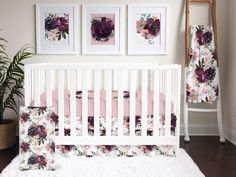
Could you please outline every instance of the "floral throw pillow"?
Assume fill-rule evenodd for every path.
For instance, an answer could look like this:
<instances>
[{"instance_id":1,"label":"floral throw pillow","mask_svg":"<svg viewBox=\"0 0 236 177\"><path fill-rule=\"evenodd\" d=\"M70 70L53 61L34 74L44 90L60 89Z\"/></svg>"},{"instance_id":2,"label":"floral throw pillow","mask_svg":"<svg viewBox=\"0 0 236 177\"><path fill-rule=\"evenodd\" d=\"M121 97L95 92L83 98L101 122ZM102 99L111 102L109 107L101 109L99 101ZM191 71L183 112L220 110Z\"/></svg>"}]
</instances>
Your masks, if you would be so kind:
<instances>
[{"instance_id":1,"label":"floral throw pillow","mask_svg":"<svg viewBox=\"0 0 236 177\"><path fill-rule=\"evenodd\" d=\"M55 126L53 121L52 116L54 112L54 107L20 107L20 119L19 117L20 125L20 130L19 134L20 138L20 168L22 170L30 170L41 169L54 170L54 161L55 143L54 145L55 139Z\"/></svg>"}]
</instances>

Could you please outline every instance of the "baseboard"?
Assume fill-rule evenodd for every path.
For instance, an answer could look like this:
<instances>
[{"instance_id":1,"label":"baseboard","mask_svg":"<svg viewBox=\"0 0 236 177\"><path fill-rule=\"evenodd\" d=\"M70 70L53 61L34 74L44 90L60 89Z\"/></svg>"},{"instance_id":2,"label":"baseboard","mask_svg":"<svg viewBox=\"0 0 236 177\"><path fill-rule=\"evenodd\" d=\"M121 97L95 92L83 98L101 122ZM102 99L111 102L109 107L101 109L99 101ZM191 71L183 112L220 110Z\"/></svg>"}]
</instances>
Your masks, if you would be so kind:
<instances>
[{"instance_id":1,"label":"baseboard","mask_svg":"<svg viewBox=\"0 0 236 177\"><path fill-rule=\"evenodd\" d=\"M235 145L236 145L236 131L225 127L224 129L225 133L225 135L226 139Z\"/></svg>"},{"instance_id":2,"label":"baseboard","mask_svg":"<svg viewBox=\"0 0 236 177\"><path fill-rule=\"evenodd\" d=\"M195 124L189 124L189 135L198 136L217 136L219 135L218 130L218 129L217 125L211 125ZM180 132L181 135L184 135L184 125L181 125Z\"/></svg>"}]
</instances>

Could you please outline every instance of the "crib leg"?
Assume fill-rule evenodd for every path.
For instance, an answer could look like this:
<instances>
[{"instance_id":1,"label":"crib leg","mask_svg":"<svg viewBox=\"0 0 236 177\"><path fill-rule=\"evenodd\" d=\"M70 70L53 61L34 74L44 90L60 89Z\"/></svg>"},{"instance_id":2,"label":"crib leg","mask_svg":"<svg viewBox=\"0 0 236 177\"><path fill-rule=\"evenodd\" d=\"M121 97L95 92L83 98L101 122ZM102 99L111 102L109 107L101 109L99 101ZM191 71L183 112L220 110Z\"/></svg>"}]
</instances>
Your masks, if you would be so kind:
<instances>
[{"instance_id":1,"label":"crib leg","mask_svg":"<svg viewBox=\"0 0 236 177\"><path fill-rule=\"evenodd\" d=\"M189 134L188 123L188 104L185 100L184 103L184 124L185 138L184 137L185 142L189 142L190 140Z\"/></svg>"}]
</instances>

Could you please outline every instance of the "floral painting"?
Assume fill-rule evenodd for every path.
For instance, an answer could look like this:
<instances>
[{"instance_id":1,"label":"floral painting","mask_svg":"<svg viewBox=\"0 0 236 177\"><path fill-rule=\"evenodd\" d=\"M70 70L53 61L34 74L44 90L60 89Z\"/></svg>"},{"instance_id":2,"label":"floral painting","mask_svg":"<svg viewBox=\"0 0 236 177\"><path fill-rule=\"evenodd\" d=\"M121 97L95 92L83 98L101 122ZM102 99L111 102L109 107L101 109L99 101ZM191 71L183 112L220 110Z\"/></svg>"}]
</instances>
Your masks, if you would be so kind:
<instances>
[{"instance_id":1,"label":"floral painting","mask_svg":"<svg viewBox=\"0 0 236 177\"><path fill-rule=\"evenodd\" d=\"M114 45L115 43L115 14L91 14L91 44L94 45Z\"/></svg>"},{"instance_id":2,"label":"floral painting","mask_svg":"<svg viewBox=\"0 0 236 177\"><path fill-rule=\"evenodd\" d=\"M45 39L48 40L52 42L59 42L64 39L64 40L68 40L69 32L69 14L67 13L47 13L45 19Z\"/></svg>"},{"instance_id":3,"label":"floral painting","mask_svg":"<svg viewBox=\"0 0 236 177\"><path fill-rule=\"evenodd\" d=\"M166 6L154 5L151 6L147 4L146 6L145 4L141 6L139 5L129 5L128 8L128 54L140 55L166 55L166 42L167 8Z\"/></svg>"},{"instance_id":4,"label":"floral painting","mask_svg":"<svg viewBox=\"0 0 236 177\"><path fill-rule=\"evenodd\" d=\"M155 40L160 34L160 27L161 23L159 18L158 15L146 13L147 14L139 14L139 18L136 21L136 30L138 34L140 34L141 37L147 41L149 45L151 45L155 44Z\"/></svg>"},{"instance_id":5,"label":"floral painting","mask_svg":"<svg viewBox=\"0 0 236 177\"><path fill-rule=\"evenodd\" d=\"M78 41L77 37L78 25L76 25L77 21L76 19L78 14L78 10L77 5L73 4L36 4L36 45L37 43L36 50L36 54L76 54L78 51Z\"/></svg>"},{"instance_id":6,"label":"floral painting","mask_svg":"<svg viewBox=\"0 0 236 177\"><path fill-rule=\"evenodd\" d=\"M189 102L200 103L204 102L211 103L217 100L219 92L218 81L218 73L216 72L217 66L217 61L215 51L214 38L213 31L212 27L208 26L199 25L191 27L191 47L189 57L189 61L187 75L187 82L186 87L187 101Z\"/></svg>"},{"instance_id":7,"label":"floral painting","mask_svg":"<svg viewBox=\"0 0 236 177\"><path fill-rule=\"evenodd\" d=\"M111 55L116 54L120 55L123 49L121 45L122 35L122 26L123 22L121 22L121 18L123 9L121 5L89 5L82 5L82 14L83 18L82 23L82 54L90 54Z\"/></svg>"},{"instance_id":8,"label":"floral painting","mask_svg":"<svg viewBox=\"0 0 236 177\"><path fill-rule=\"evenodd\" d=\"M20 170L39 169L43 169L54 170L54 158L55 146L54 142L55 130L55 124L53 120L53 116L54 108L50 107L51 108L41 107L21 107L20 110Z\"/></svg>"}]
</instances>

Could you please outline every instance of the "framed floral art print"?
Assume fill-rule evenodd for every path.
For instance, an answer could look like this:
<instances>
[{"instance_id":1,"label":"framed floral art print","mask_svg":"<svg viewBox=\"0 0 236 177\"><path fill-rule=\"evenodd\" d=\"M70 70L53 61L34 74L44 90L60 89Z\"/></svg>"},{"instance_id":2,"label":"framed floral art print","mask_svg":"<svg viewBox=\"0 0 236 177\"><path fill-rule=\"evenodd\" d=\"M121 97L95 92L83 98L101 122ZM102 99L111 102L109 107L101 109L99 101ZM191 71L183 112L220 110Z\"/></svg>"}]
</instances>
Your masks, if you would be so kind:
<instances>
[{"instance_id":1,"label":"framed floral art print","mask_svg":"<svg viewBox=\"0 0 236 177\"><path fill-rule=\"evenodd\" d=\"M121 47L122 27L121 23L122 15L122 6L114 5L83 5L82 10L82 50L83 54L121 54Z\"/></svg>"},{"instance_id":2,"label":"framed floral art print","mask_svg":"<svg viewBox=\"0 0 236 177\"><path fill-rule=\"evenodd\" d=\"M77 10L77 6L73 4L36 4L36 33L37 43L36 41L37 49L37 54L75 54L78 50L78 40L75 31L77 30L76 25L77 18L78 14Z\"/></svg>"},{"instance_id":3,"label":"framed floral art print","mask_svg":"<svg viewBox=\"0 0 236 177\"><path fill-rule=\"evenodd\" d=\"M166 22L167 8L166 6L150 5L129 5L128 8L128 54L140 54L149 55L147 54L154 55L163 55L167 54L166 49Z\"/></svg>"}]
</instances>

